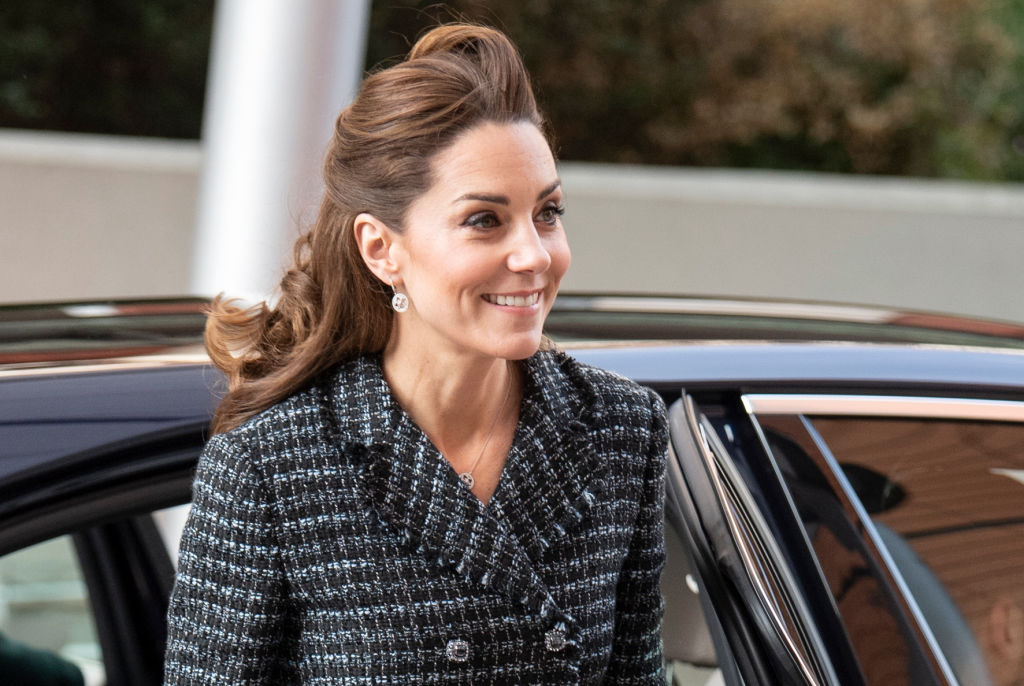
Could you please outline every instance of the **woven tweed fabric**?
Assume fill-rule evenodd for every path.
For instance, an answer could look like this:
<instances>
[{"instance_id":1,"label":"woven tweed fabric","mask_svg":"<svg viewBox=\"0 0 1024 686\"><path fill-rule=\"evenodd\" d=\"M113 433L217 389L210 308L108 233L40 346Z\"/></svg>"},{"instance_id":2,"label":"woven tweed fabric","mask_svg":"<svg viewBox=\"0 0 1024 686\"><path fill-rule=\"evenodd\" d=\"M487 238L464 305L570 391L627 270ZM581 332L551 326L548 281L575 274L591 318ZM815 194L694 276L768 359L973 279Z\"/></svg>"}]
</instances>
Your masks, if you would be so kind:
<instances>
[{"instance_id":1,"label":"woven tweed fabric","mask_svg":"<svg viewBox=\"0 0 1024 686\"><path fill-rule=\"evenodd\" d=\"M560 353L540 352L523 363L525 383L519 423L497 490L485 507L391 396L377 357L362 357L343 364L320 382L260 414L233 431L213 437L201 455L169 613L165 684L663 684L658 580L664 560L663 515L667 434L663 403L657 395L615 375L580 364Z\"/></svg>"}]
</instances>

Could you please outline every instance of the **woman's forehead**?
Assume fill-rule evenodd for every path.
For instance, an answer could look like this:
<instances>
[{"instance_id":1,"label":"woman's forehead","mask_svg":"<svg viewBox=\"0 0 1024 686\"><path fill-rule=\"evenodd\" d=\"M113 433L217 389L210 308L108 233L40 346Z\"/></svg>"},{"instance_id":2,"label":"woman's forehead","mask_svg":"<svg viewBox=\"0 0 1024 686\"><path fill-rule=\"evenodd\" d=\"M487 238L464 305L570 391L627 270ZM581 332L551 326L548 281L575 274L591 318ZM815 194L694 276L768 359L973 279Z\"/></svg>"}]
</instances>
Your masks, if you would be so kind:
<instances>
[{"instance_id":1,"label":"woman's forehead","mask_svg":"<svg viewBox=\"0 0 1024 686\"><path fill-rule=\"evenodd\" d=\"M506 193L513 187L535 194L557 182L558 176L554 158L544 136L536 126L526 121L508 124L484 123L472 128L458 136L449 146L438 153L432 164L434 188L455 199L465 195Z\"/></svg>"}]
</instances>

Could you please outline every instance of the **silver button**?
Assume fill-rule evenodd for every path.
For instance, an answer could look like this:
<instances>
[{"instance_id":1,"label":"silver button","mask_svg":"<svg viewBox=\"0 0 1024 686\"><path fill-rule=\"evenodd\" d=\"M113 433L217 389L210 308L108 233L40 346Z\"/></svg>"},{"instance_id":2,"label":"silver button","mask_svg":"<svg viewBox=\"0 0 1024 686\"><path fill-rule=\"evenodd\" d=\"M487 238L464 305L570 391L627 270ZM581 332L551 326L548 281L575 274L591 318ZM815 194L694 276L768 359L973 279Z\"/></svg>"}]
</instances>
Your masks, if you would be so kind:
<instances>
[{"instance_id":1,"label":"silver button","mask_svg":"<svg viewBox=\"0 0 1024 686\"><path fill-rule=\"evenodd\" d=\"M452 639L447 643L446 650L446 654L449 660L455 662L466 662L469 657L469 646L468 642L462 639Z\"/></svg>"},{"instance_id":2,"label":"silver button","mask_svg":"<svg viewBox=\"0 0 1024 686\"><path fill-rule=\"evenodd\" d=\"M566 645L566 638L565 633L562 629L554 628L547 631L545 635L545 646L548 651L557 652L563 650Z\"/></svg>"}]
</instances>

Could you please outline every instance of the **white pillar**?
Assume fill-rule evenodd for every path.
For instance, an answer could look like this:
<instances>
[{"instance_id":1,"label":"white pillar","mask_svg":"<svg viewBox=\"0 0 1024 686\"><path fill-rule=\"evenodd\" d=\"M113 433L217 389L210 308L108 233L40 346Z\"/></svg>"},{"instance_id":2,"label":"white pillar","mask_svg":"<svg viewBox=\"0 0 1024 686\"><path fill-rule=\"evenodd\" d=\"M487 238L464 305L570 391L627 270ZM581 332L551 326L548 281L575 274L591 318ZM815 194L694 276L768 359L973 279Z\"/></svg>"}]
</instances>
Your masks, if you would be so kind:
<instances>
[{"instance_id":1,"label":"white pillar","mask_svg":"<svg viewBox=\"0 0 1024 686\"><path fill-rule=\"evenodd\" d=\"M251 300L265 299L279 280L297 231L313 219L321 189L320 172L322 157L338 111L354 97L363 71L370 0L217 0L203 131L204 160L199 196L191 291L204 296L221 292Z\"/></svg>"}]
</instances>

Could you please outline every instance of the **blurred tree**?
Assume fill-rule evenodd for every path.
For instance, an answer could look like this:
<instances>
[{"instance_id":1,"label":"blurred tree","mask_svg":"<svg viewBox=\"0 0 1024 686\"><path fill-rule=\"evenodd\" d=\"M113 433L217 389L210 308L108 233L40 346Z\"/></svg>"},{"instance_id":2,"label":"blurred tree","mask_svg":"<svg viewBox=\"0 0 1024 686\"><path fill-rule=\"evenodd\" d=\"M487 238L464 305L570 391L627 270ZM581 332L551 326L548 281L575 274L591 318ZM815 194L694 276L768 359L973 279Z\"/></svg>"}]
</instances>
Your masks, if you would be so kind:
<instances>
[{"instance_id":1,"label":"blurred tree","mask_svg":"<svg viewBox=\"0 0 1024 686\"><path fill-rule=\"evenodd\" d=\"M212 22L213 0L49 0L40 3L28 0L0 3L0 126L185 138L199 138Z\"/></svg>"},{"instance_id":2,"label":"blurred tree","mask_svg":"<svg viewBox=\"0 0 1024 686\"><path fill-rule=\"evenodd\" d=\"M750 167L1024 181L1024 0L523 0L515 3L492 0L377 0L372 6L367 65L397 61L426 27L459 17L504 28L520 46L557 139L559 156L572 160L703 166ZM214 0L12 0L0 6L0 126L188 138L199 137Z\"/></svg>"},{"instance_id":3,"label":"blurred tree","mask_svg":"<svg viewBox=\"0 0 1024 686\"><path fill-rule=\"evenodd\" d=\"M1008 79L1011 85L996 97L989 107L1002 113L1005 120L1010 122L1006 128L1008 135L997 136L998 139L1009 140L1009 145L1000 145L998 154L1002 161L1002 171L1001 178L1011 180L1024 180L1024 0L993 0L993 19L1004 31L1014 49L1014 56L1010 65ZM969 177L968 174L952 169L943 169L943 175Z\"/></svg>"},{"instance_id":4,"label":"blurred tree","mask_svg":"<svg viewBox=\"0 0 1024 686\"><path fill-rule=\"evenodd\" d=\"M367 65L374 65L402 55L425 28L441 21L458 18L490 24L506 30L520 48L544 110L553 125L562 159L645 163L675 163L676 154L667 154L659 142L646 134L646 127L658 113L685 109L698 82L699 74L686 66L693 63L692 41L679 41L687 11L702 0L525 0L520 3L488 2L481 0L454 0L443 5L429 2L382 0L373 4Z\"/></svg>"},{"instance_id":5,"label":"blurred tree","mask_svg":"<svg viewBox=\"0 0 1024 686\"><path fill-rule=\"evenodd\" d=\"M695 9L687 24L699 55L702 81L685 113L667 112L652 121L648 132L668 148L698 164L735 166L776 165L789 167L870 173L999 178L1003 170L1003 151L1010 149L1013 133L1024 124L1024 112L1006 106L1001 100L1022 86L1012 67L1018 48L994 20L992 5L985 0L862 0L839 3L829 0L787 0L767 3L750 0L715 0Z\"/></svg>"},{"instance_id":6,"label":"blurred tree","mask_svg":"<svg viewBox=\"0 0 1024 686\"><path fill-rule=\"evenodd\" d=\"M502 27L520 46L558 140L562 159L706 166L752 167L988 179L1024 179L1024 0L714 0L525 0L520 3L455 0L445 3L388 0L374 3L368 65L401 55L425 27L457 16Z\"/></svg>"}]
</instances>

